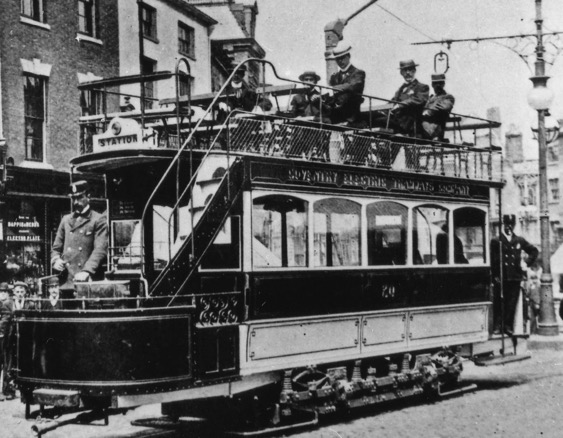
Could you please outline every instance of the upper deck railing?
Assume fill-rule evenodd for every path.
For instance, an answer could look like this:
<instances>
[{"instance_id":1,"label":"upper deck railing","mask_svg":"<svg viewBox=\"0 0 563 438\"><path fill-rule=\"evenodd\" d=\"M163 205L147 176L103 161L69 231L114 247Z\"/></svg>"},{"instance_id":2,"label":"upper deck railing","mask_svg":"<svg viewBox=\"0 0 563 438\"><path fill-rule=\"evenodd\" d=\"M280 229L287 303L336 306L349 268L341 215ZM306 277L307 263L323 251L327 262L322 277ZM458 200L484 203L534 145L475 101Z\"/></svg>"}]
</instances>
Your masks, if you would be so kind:
<instances>
[{"instance_id":1,"label":"upper deck railing","mask_svg":"<svg viewBox=\"0 0 563 438\"><path fill-rule=\"evenodd\" d=\"M497 122L453 113L446 128L450 133L450 139L440 142L396 135L389 127L389 110L394 103L390 100L362 94L362 129L327 123L322 113L316 118L288 117L288 110L292 97L307 90L308 84L280 77L271 63L257 59L249 59L237 67L219 92L196 96L179 96L158 101L159 107L123 111L119 109L118 89L109 90L108 85L119 87L118 81L105 82L104 87L99 83L82 84L81 90L94 89L101 93L104 112L80 117L81 135L79 155L94 152L92 137L107 132L110 121L116 117L136 120L141 123L142 137L155 139L149 144L139 143L139 148L160 148L197 150L206 151L213 148L239 153L388 169L409 172L423 172L452 177L494 181L501 181L501 158L500 150L492 145L493 130L501 125ZM221 103L228 100L227 86L240 66L249 62L261 63L263 78L267 66L283 85L270 86L263 84L255 90L258 104L267 96L275 106L267 113L246 113L238 110L220 115ZM477 132L484 132L490 143L485 147L477 146ZM169 80L177 75L164 72L144 80ZM331 87L316 86L322 94L338 91ZM468 130L474 133L469 142L462 137Z\"/></svg>"}]
</instances>

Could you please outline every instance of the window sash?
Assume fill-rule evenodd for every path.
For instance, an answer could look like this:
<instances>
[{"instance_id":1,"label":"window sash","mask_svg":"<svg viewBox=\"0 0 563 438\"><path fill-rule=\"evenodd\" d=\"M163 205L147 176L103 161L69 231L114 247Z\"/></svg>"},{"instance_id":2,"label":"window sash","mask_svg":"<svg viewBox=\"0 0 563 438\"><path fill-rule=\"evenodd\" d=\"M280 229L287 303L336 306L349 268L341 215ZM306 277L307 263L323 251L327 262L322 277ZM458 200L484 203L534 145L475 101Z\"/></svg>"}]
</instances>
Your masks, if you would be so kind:
<instances>
[{"instance_id":1,"label":"window sash","mask_svg":"<svg viewBox=\"0 0 563 438\"><path fill-rule=\"evenodd\" d=\"M21 0L21 15L22 15L35 21L42 22L42 23L46 22L46 16L43 3L43 0Z\"/></svg>"},{"instance_id":2,"label":"window sash","mask_svg":"<svg viewBox=\"0 0 563 438\"><path fill-rule=\"evenodd\" d=\"M79 0L78 5L79 31L84 34L94 37L98 36L97 35L97 21L96 6L93 0Z\"/></svg>"},{"instance_id":3,"label":"window sash","mask_svg":"<svg viewBox=\"0 0 563 438\"><path fill-rule=\"evenodd\" d=\"M156 10L148 6L144 5L141 10L142 32L145 37L153 38L157 38L156 27Z\"/></svg>"},{"instance_id":4,"label":"window sash","mask_svg":"<svg viewBox=\"0 0 563 438\"><path fill-rule=\"evenodd\" d=\"M178 31L178 41L179 47L178 49L180 53L185 54L191 57L195 57L195 34L194 29L189 26L179 22Z\"/></svg>"},{"instance_id":5,"label":"window sash","mask_svg":"<svg viewBox=\"0 0 563 438\"><path fill-rule=\"evenodd\" d=\"M45 108L45 79L37 76L26 75L24 85L24 109L25 113L24 122L26 153L26 160L37 161L43 161L43 151L46 113Z\"/></svg>"}]
</instances>

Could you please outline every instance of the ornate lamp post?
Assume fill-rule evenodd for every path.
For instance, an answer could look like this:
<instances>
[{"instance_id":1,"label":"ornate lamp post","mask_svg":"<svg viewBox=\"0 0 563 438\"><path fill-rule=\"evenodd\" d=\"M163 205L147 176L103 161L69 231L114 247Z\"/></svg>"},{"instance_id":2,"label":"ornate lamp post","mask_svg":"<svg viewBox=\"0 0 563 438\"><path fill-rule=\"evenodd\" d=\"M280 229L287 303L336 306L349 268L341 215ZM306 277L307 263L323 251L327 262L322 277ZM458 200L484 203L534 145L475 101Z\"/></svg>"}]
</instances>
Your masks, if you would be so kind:
<instances>
[{"instance_id":1,"label":"ornate lamp post","mask_svg":"<svg viewBox=\"0 0 563 438\"><path fill-rule=\"evenodd\" d=\"M539 181L540 203L540 224L542 267L542 274L540 280L540 309L538 325L538 334L545 336L556 336L560 333L556 319L553 300L552 279L550 264L550 230L548 196L547 167L547 135L545 121L545 117L553 99L553 93L546 87L549 77L545 73L545 67L543 37L543 23L541 7L541 0L535 0L536 12L536 33L537 43L536 48L535 75L530 78L533 84L533 88L528 95L528 102L532 108L536 110L538 114L537 136L539 149Z\"/></svg>"}]
</instances>

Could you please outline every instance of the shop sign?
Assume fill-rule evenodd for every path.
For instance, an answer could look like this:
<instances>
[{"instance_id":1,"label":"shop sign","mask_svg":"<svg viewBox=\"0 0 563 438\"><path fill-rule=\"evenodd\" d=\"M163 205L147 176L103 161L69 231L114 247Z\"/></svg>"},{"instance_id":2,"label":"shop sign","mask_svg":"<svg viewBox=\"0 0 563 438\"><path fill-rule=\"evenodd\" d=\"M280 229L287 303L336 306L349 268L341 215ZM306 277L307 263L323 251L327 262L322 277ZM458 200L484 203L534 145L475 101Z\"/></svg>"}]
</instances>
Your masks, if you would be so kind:
<instances>
[{"instance_id":1,"label":"shop sign","mask_svg":"<svg viewBox=\"0 0 563 438\"><path fill-rule=\"evenodd\" d=\"M34 216L20 215L13 218L9 218L6 225L6 242L41 242L41 225Z\"/></svg>"}]
</instances>

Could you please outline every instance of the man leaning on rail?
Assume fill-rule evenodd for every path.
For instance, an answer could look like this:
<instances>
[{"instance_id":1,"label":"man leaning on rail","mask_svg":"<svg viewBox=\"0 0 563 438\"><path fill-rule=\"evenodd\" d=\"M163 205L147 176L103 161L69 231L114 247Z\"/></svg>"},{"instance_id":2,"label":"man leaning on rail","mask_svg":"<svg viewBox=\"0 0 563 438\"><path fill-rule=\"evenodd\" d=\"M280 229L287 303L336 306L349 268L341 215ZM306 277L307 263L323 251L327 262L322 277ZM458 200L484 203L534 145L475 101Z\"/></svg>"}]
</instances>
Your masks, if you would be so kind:
<instances>
[{"instance_id":1,"label":"man leaning on rail","mask_svg":"<svg viewBox=\"0 0 563 438\"><path fill-rule=\"evenodd\" d=\"M87 181L77 181L70 185L70 196L72 200L73 212L64 216L61 221L52 247L51 258L51 264L54 272L59 274L63 280L61 286L61 291L74 290L74 282L81 282L100 279L103 274L101 267L107 257L108 239L106 216L95 211L90 206L90 189Z\"/></svg>"}]
</instances>

